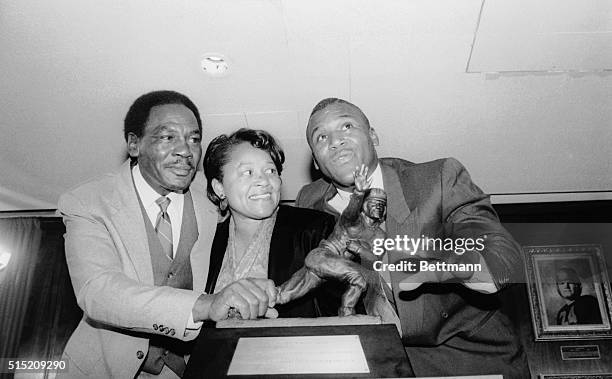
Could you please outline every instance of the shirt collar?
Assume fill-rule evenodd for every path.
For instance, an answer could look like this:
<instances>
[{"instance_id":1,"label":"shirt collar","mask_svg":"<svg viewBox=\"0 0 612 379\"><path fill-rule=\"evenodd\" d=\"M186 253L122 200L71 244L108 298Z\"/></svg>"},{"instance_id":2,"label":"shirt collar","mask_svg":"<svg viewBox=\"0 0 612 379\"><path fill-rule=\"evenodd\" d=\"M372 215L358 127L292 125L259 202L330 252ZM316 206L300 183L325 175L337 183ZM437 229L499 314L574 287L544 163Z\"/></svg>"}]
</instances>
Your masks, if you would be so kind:
<instances>
[{"instance_id":1,"label":"shirt collar","mask_svg":"<svg viewBox=\"0 0 612 379\"><path fill-rule=\"evenodd\" d=\"M370 188L379 188L384 190L384 188L382 172L380 165L380 163L377 163L377 165L374 171L371 175L370 177L372 181Z\"/></svg>"},{"instance_id":2,"label":"shirt collar","mask_svg":"<svg viewBox=\"0 0 612 379\"><path fill-rule=\"evenodd\" d=\"M152 206L155 202L158 198L162 196L149 185L143 177L138 164L136 164L132 169L132 173L136 189L145 208ZM179 194L174 192L171 192L165 196L171 200L170 204L176 200L180 197L184 196L183 194Z\"/></svg>"}]
</instances>

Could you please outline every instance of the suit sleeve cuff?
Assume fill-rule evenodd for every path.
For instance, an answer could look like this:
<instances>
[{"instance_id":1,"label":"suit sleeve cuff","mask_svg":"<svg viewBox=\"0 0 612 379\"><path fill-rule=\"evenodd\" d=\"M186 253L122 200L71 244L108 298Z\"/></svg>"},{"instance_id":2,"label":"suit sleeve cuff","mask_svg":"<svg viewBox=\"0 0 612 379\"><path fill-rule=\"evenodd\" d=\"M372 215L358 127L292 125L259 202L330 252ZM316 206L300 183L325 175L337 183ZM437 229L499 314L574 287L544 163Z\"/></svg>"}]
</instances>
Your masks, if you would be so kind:
<instances>
[{"instance_id":1,"label":"suit sleeve cuff","mask_svg":"<svg viewBox=\"0 0 612 379\"><path fill-rule=\"evenodd\" d=\"M484 258L480 253L479 255L479 263L482 270L475 271L471 278L464 282L464 285L468 288L479 292L486 293L494 293L498 291L498 289L496 285Z\"/></svg>"},{"instance_id":2,"label":"suit sleeve cuff","mask_svg":"<svg viewBox=\"0 0 612 379\"><path fill-rule=\"evenodd\" d=\"M184 336L187 340L197 337L203 324L203 322L194 322L193 315L192 311L191 313L190 311L189 317L187 321Z\"/></svg>"}]
</instances>

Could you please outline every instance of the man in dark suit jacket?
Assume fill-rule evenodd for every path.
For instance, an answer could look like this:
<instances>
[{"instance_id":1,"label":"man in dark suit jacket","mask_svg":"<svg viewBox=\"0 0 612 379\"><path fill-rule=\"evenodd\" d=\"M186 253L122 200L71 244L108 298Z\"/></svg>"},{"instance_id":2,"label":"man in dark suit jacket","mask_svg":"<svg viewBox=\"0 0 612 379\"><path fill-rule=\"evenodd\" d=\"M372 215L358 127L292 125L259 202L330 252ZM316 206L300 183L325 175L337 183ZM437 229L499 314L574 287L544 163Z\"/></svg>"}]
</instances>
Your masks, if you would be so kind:
<instances>
[{"instance_id":1,"label":"man in dark suit jacket","mask_svg":"<svg viewBox=\"0 0 612 379\"><path fill-rule=\"evenodd\" d=\"M494 293L509 285L520 272L522 265L519 246L500 224L487 196L473 183L464 167L455 159L444 159L418 164L395 158L378 159L375 147L379 138L365 115L357 106L343 100L333 98L321 101L312 111L306 133L316 166L325 177L302 188L296 200L296 205L325 211L338 216L347 205L354 184L353 173L357 165L368 165L373 188L384 188L388 198L388 214L385 225L388 238L451 238L455 241L481 238L484 248L481 252L473 249L464 253L415 251L413 256L445 263L479 263L483 270L473 272L423 271L418 273L380 271L391 285L392 293L390 300L396 307L401 324L403 341L416 376L449 375L497 374L518 378L529 375L525 355L510 320L500 310L499 299ZM395 249L382 256L389 264L407 258L406 252Z\"/></svg>"}]
</instances>

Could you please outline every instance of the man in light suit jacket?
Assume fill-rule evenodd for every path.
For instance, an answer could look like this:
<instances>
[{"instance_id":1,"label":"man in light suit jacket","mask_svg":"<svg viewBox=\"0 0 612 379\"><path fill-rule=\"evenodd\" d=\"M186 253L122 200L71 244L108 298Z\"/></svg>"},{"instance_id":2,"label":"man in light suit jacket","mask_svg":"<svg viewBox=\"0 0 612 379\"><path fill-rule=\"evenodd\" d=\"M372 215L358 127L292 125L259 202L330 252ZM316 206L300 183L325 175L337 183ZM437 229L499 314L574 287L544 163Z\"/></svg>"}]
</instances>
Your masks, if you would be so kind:
<instances>
[{"instance_id":1,"label":"man in light suit jacket","mask_svg":"<svg viewBox=\"0 0 612 379\"><path fill-rule=\"evenodd\" d=\"M407 354L417 376L496 374L519 378L529 375L525 355L510 320L501 311L497 292L514 281L522 268L520 248L499 222L487 196L473 183L464 167L455 159L444 159L418 164L395 158L379 159L375 148L378 144L378 137L365 115L357 106L336 97L320 101L312 111L306 133L316 166L325 177L301 188L296 200L297 206L322 210L338 216L347 205L354 185L353 171L363 163L368 167L373 188L383 188L387 193L388 215L384 225L388 238L449 238L454 241L482 238L484 250L478 251L473 247L461 255L452 251L415 251L412 256L399 246L382 255L384 263L394 263L410 257L433 262L462 264L479 263L483 270L468 272L453 272L443 269L433 272L414 272L380 271L393 292L387 296L397 311Z\"/></svg>"},{"instance_id":2,"label":"man in light suit jacket","mask_svg":"<svg viewBox=\"0 0 612 379\"><path fill-rule=\"evenodd\" d=\"M79 378L181 377L191 348L188 342L198 335L204 320L216 321L226 318L230 307L237 308L244 318L255 318L264 314L275 298L274 282L267 280L247 279L232 283L216 295L204 295L209 262L209 256L217 221L216 207L206 197L206 185L196 171L201 155L201 120L196 106L184 95L171 91L155 91L139 97L130 108L126 116L124 133L130 158L118 171L90 181L63 195L58 206L66 224L65 245L68 267L78 303L84 312L83 318L67 343L63 358L68 360L68 371L62 375Z\"/></svg>"}]
</instances>

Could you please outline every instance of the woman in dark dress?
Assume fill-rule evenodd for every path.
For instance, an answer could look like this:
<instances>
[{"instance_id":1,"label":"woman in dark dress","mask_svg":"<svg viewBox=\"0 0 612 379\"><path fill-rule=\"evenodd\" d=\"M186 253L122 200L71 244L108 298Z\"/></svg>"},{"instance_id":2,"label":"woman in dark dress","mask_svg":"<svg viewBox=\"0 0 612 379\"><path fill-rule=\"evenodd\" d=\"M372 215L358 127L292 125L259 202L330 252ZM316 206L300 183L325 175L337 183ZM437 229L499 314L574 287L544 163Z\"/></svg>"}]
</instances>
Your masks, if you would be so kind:
<instances>
[{"instance_id":1,"label":"woman in dark dress","mask_svg":"<svg viewBox=\"0 0 612 379\"><path fill-rule=\"evenodd\" d=\"M218 224L212 248L209 272L206 289L206 293L216 293L226 285L240 279L251 277L272 279L278 286L290 278L292 274L303 266L305 256L330 234L336 224L333 216L313 210L280 205L282 166L284 162L284 153L270 134L261 130L241 129L229 135L218 136L209 144L204 159L204 171L208 182L207 189L209 199L219 206L220 213L227 218ZM276 306L280 317L311 317L336 315L340 299L327 293L325 285L305 296L287 304Z\"/></svg>"}]
</instances>

